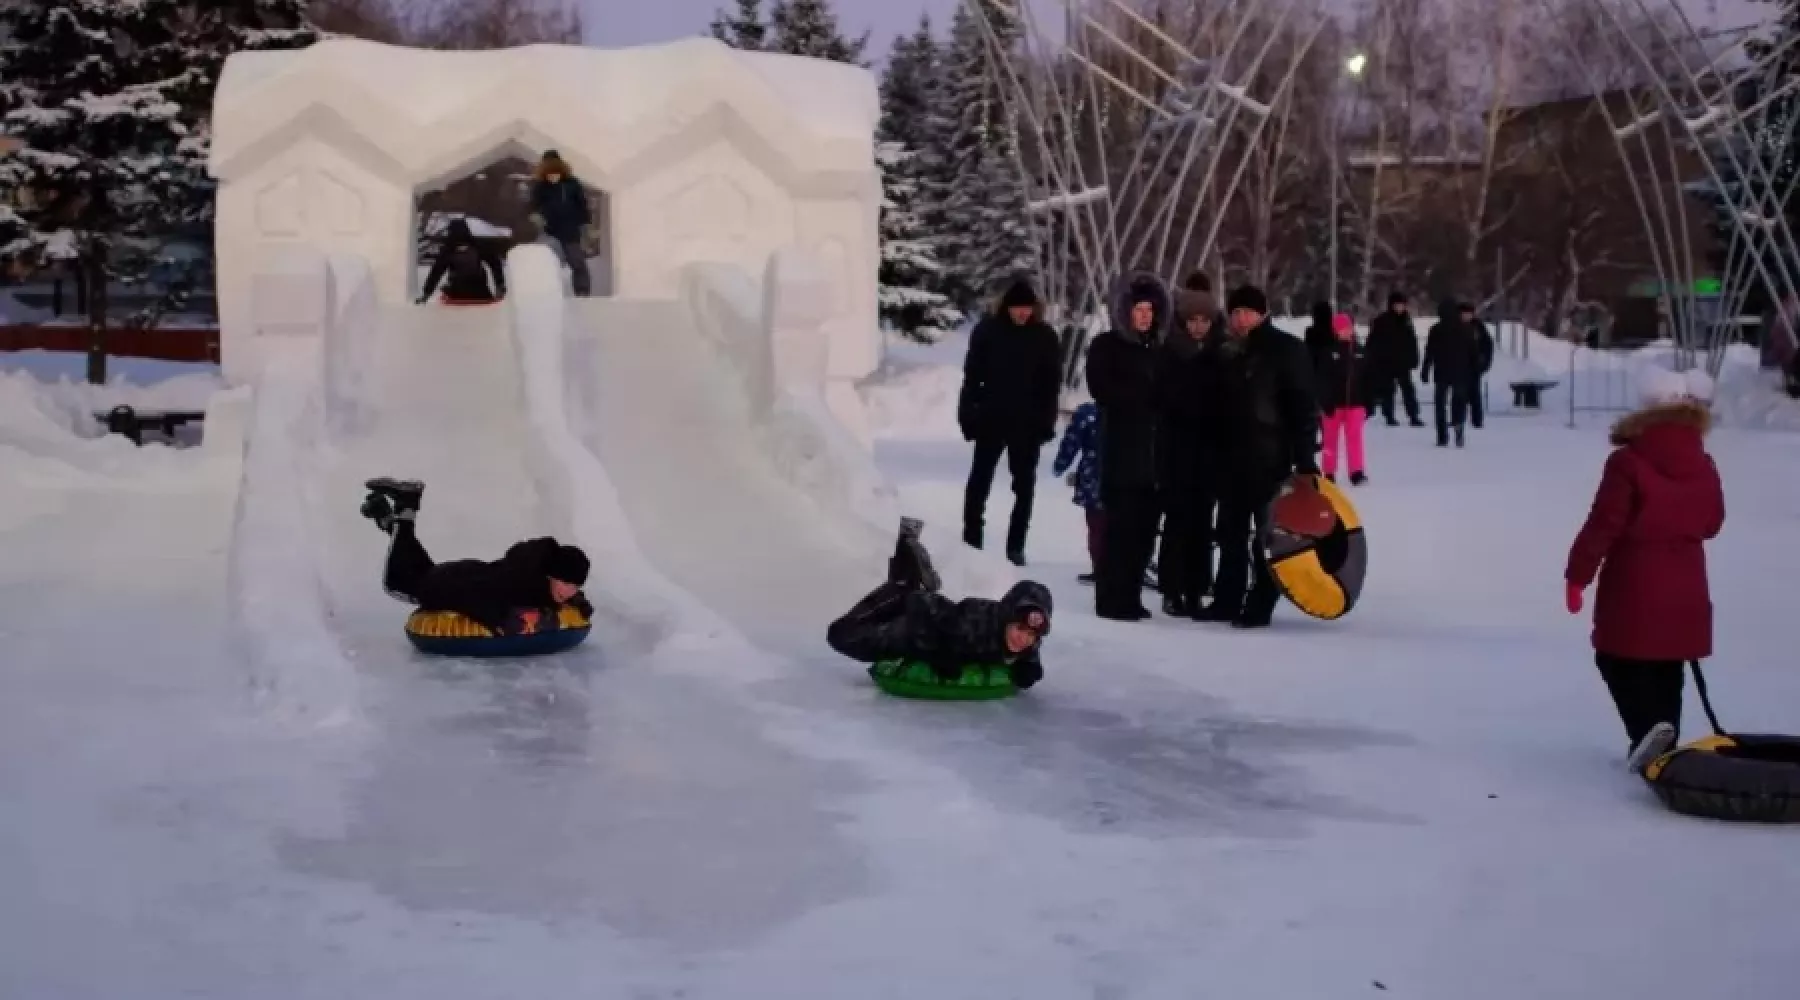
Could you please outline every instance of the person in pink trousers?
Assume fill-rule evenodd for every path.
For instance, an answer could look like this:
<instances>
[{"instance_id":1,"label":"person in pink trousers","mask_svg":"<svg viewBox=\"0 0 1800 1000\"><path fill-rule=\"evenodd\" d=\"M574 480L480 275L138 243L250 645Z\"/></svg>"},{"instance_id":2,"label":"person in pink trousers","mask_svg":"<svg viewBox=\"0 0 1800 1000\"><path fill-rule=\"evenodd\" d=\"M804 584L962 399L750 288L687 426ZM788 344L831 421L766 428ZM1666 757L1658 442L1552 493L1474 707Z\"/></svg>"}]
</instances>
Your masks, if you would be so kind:
<instances>
[{"instance_id":1,"label":"person in pink trousers","mask_svg":"<svg viewBox=\"0 0 1800 1000\"><path fill-rule=\"evenodd\" d=\"M1335 483L1341 444L1352 485L1362 485L1367 479L1365 467L1364 428L1366 418L1362 347L1356 342L1353 323L1346 313L1336 313L1332 319L1332 339L1311 342L1316 385L1323 428L1321 468L1326 477Z\"/></svg>"}]
</instances>

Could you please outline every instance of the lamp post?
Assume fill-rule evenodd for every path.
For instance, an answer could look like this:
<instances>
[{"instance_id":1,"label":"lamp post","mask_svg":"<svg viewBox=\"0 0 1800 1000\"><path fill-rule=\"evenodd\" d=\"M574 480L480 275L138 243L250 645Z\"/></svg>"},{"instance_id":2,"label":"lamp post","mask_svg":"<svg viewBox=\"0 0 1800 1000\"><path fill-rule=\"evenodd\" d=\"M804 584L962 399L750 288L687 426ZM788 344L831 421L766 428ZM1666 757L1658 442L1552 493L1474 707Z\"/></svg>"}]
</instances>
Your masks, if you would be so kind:
<instances>
[{"instance_id":1,"label":"lamp post","mask_svg":"<svg viewBox=\"0 0 1800 1000\"><path fill-rule=\"evenodd\" d=\"M1328 297L1335 310L1338 306L1338 270L1339 258L1338 237L1340 225L1339 196L1340 172L1338 158L1338 150L1340 135L1340 117L1334 89L1334 98L1330 109L1332 129L1328 145L1330 158L1329 263L1329 286ZM1358 53L1350 56L1344 63L1344 72L1353 79L1360 78L1368 60L1364 54Z\"/></svg>"}]
</instances>

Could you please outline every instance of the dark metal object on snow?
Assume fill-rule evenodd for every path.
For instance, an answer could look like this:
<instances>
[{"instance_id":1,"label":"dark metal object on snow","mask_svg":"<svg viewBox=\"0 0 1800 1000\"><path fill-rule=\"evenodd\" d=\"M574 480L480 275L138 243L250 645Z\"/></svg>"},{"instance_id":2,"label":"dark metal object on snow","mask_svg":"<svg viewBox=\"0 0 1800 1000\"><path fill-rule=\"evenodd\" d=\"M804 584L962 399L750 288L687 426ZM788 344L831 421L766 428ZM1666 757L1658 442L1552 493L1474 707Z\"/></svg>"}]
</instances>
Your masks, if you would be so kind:
<instances>
[{"instance_id":1,"label":"dark metal object on snow","mask_svg":"<svg viewBox=\"0 0 1800 1000\"><path fill-rule=\"evenodd\" d=\"M172 439L177 429L189 423L202 423L206 414L200 411L137 411L130 406L120 405L107 412L94 414L96 418L104 423L109 433L121 434L137 445L142 445L144 432L148 430L159 431L163 436Z\"/></svg>"}]
</instances>

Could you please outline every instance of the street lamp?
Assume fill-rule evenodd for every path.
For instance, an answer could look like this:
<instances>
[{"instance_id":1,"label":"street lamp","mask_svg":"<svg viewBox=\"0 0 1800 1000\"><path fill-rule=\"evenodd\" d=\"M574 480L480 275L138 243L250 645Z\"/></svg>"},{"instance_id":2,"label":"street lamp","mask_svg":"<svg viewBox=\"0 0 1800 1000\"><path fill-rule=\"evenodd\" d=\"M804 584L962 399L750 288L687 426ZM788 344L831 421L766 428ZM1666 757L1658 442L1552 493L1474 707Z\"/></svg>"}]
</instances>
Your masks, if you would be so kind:
<instances>
[{"instance_id":1,"label":"street lamp","mask_svg":"<svg viewBox=\"0 0 1800 1000\"><path fill-rule=\"evenodd\" d=\"M1330 113L1333 127L1328 144L1330 159L1329 264L1329 286L1328 297L1335 311L1338 305L1338 278L1339 187L1340 175L1338 156L1340 116L1334 88ZM1351 79L1359 79L1366 66L1368 57L1362 53L1355 53L1345 60L1343 70Z\"/></svg>"}]
</instances>

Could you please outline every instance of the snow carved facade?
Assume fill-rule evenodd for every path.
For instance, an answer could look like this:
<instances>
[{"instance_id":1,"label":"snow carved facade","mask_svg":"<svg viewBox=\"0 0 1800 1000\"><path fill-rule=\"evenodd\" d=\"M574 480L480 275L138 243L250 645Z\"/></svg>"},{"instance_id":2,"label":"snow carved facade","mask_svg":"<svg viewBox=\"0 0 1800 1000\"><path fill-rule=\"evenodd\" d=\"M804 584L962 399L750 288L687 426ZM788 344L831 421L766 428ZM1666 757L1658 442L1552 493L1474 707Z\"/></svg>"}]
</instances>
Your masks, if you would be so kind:
<instances>
[{"instance_id":1,"label":"snow carved facade","mask_svg":"<svg viewBox=\"0 0 1800 1000\"><path fill-rule=\"evenodd\" d=\"M250 309L251 277L294 246L366 257L384 303L409 302L415 265L414 195L509 154L535 158L543 149L556 148L585 182L609 195L614 293L623 298L675 298L683 268L693 262L726 263L760 277L774 251L797 247L814 255L829 275L833 298L825 325L832 378L860 378L878 364L877 293L879 182L872 139L879 112L873 77L861 68L781 55L735 51L714 40L700 38L618 51L542 45L494 52L435 52L338 39L296 51L243 53L228 60L216 95L211 170L219 182L216 230L223 361L228 379L249 377L259 334Z\"/></svg>"}]
</instances>

